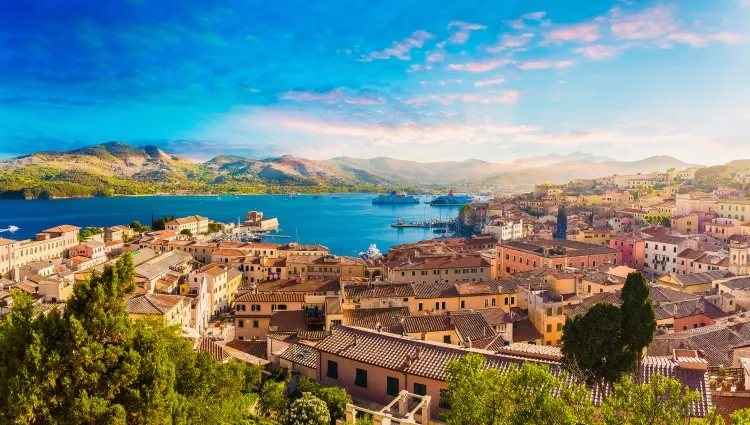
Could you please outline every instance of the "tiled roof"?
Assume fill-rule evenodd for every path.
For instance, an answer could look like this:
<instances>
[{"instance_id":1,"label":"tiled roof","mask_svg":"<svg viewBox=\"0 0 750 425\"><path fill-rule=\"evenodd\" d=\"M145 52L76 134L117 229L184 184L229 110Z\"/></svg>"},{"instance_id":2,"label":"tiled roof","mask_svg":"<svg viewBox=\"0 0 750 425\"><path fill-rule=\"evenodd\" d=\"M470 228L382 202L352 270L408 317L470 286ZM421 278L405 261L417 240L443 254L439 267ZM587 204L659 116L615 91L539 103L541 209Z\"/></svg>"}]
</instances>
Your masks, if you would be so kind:
<instances>
[{"instance_id":1,"label":"tiled roof","mask_svg":"<svg viewBox=\"0 0 750 425\"><path fill-rule=\"evenodd\" d=\"M518 293L518 286L532 290L542 290L546 288L546 282L543 277L535 276L537 277L513 277L509 279L492 281L488 282L488 285L493 288L496 293L501 294L509 294Z\"/></svg>"},{"instance_id":2,"label":"tiled roof","mask_svg":"<svg viewBox=\"0 0 750 425\"><path fill-rule=\"evenodd\" d=\"M319 353L316 349L307 345L295 343L288 347L284 352L279 355L280 358L312 369L317 369Z\"/></svg>"},{"instance_id":3,"label":"tiled roof","mask_svg":"<svg viewBox=\"0 0 750 425\"><path fill-rule=\"evenodd\" d=\"M729 278L735 276L727 270L721 270L717 271L712 271L687 274L678 274L674 276L680 286L686 287L710 283L716 280Z\"/></svg>"},{"instance_id":4,"label":"tiled roof","mask_svg":"<svg viewBox=\"0 0 750 425\"><path fill-rule=\"evenodd\" d=\"M228 359L231 357L229 353L227 353L224 347L207 338L201 338L198 342L196 349L197 352L205 352L211 355L215 360L219 361L223 361Z\"/></svg>"},{"instance_id":5,"label":"tiled roof","mask_svg":"<svg viewBox=\"0 0 750 425\"><path fill-rule=\"evenodd\" d=\"M657 243L676 245L688 239L680 236L662 235L660 236L656 236L650 239L648 242L653 243Z\"/></svg>"},{"instance_id":6,"label":"tiled roof","mask_svg":"<svg viewBox=\"0 0 750 425\"><path fill-rule=\"evenodd\" d=\"M479 309L475 311L482 314L485 319L491 326L508 323L512 322L510 315L501 308L497 307L489 307L491 308Z\"/></svg>"},{"instance_id":7,"label":"tiled roof","mask_svg":"<svg viewBox=\"0 0 750 425\"><path fill-rule=\"evenodd\" d=\"M456 283L457 290L459 295L474 295L491 294L492 290L488 284L484 282L477 282L463 281Z\"/></svg>"},{"instance_id":8,"label":"tiled roof","mask_svg":"<svg viewBox=\"0 0 750 425\"><path fill-rule=\"evenodd\" d=\"M244 341L235 339L226 343L226 347L238 350L242 352L261 359L267 359L267 340L259 341Z\"/></svg>"},{"instance_id":9,"label":"tiled roof","mask_svg":"<svg viewBox=\"0 0 750 425\"><path fill-rule=\"evenodd\" d=\"M304 302L305 298L305 294L295 293L279 293L275 292L273 293L246 293L239 296L235 299L234 303L255 302Z\"/></svg>"},{"instance_id":10,"label":"tiled roof","mask_svg":"<svg viewBox=\"0 0 750 425\"><path fill-rule=\"evenodd\" d=\"M490 263L479 254L459 254L454 255L450 255L434 256L418 258L410 258L406 261L394 264L390 269L397 270L411 270L434 269L467 268L486 267L490 267Z\"/></svg>"},{"instance_id":11,"label":"tiled roof","mask_svg":"<svg viewBox=\"0 0 750 425\"><path fill-rule=\"evenodd\" d=\"M393 307L391 308L372 308L348 309L343 311L343 323L348 326L352 326L371 329L376 329L378 324L383 327L398 325L401 323L400 319L410 316L410 312L408 307Z\"/></svg>"},{"instance_id":12,"label":"tiled roof","mask_svg":"<svg viewBox=\"0 0 750 425\"><path fill-rule=\"evenodd\" d=\"M622 277L616 276L601 272L596 272L585 275L582 279L586 281L607 286L612 285L624 285L626 279Z\"/></svg>"},{"instance_id":13,"label":"tiled roof","mask_svg":"<svg viewBox=\"0 0 750 425\"><path fill-rule=\"evenodd\" d=\"M282 279L263 282L257 284L258 292L286 292L309 293L307 294L326 292L334 292L340 289L339 278L310 278L301 280L293 279Z\"/></svg>"},{"instance_id":14,"label":"tiled roof","mask_svg":"<svg viewBox=\"0 0 750 425\"><path fill-rule=\"evenodd\" d=\"M449 315L438 314L436 315L414 316L406 317L404 318L403 327L404 331L407 333L435 332L453 330L455 327Z\"/></svg>"},{"instance_id":15,"label":"tiled roof","mask_svg":"<svg viewBox=\"0 0 750 425\"><path fill-rule=\"evenodd\" d=\"M415 298L419 299L436 298L441 298L458 297L459 294L455 284L451 282L441 282L439 283L423 283L413 284L412 287L414 291Z\"/></svg>"},{"instance_id":16,"label":"tiled roof","mask_svg":"<svg viewBox=\"0 0 750 425\"><path fill-rule=\"evenodd\" d=\"M525 342L532 341L541 340L543 337L542 333L538 331L532 322L527 318L513 322L512 329L512 338L514 342Z\"/></svg>"},{"instance_id":17,"label":"tiled roof","mask_svg":"<svg viewBox=\"0 0 750 425\"><path fill-rule=\"evenodd\" d=\"M305 319L305 310L285 310L283 311L276 311L271 315L269 323L269 329L272 328L277 331L307 331L307 325Z\"/></svg>"},{"instance_id":18,"label":"tiled roof","mask_svg":"<svg viewBox=\"0 0 750 425\"><path fill-rule=\"evenodd\" d=\"M80 230L80 227L69 225L62 225L44 230L43 233L59 233L70 232Z\"/></svg>"},{"instance_id":19,"label":"tiled roof","mask_svg":"<svg viewBox=\"0 0 750 425\"><path fill-rule=\"evenodd\" d=\"M343 290L345 299L350 299L358 298L363 299L394 298L412 297L415 295L412 286L409 284L393 284L389 283L385 284L349 284L345 286Z\"/></svg>"},{"instance_id":20,"label":"tiled roof","mask_svg":"<svg viewBox=\"0 0 750 425\"><path fill-rule=\"evenodd\" d=\"M647 349L648 356L660 356L671 355L673 349L682 348L702 351L711 366L731 365L733 361L732 347L750 344L750 323L746 322L734 323L721 323L674 333L655 336L652 342Z\"/></svg>"},{"instance_id":21,"label":"tiled roof","mask_svg":"<svg viewBox=\"0 0 750 425\"><path fill-rule=\"evenodd\" d=\"M193 259L190 254L180 251L171 251L160 254L154 258L135 267L135 274L146 279L151 280L164 273L171 268L189 261Z\"/></svg>"},{"instance_id":22,"label":"tiled roof","mask_svg":"<svg viewBox=\"0 0 750 425\"><path fill-rule=\"evenodd\" d=\"M686 300L669 303L660 304L659 306L668 312L672 312L672 315L677 318L682 318L699 315L704 315L710 318L715 318L724 317L729 315L708 301L702 298L698 299Z\"/></svg>"},{"instance_id":23,"label":"tiled roof","mask_svg":"<svg viewBox=\"0 0 750 425\"><path fill-rule=\"evenodd\" d=\"M735 290L741 290L745 289L750 288L750 277L741 277L737 278L734 278L727 281L722 284L730 289Z\"/></svg>"},{"instance_id":24,"label":"tiled roof","mask_svg":"<svg viewBox=\"0 0 750 425\"><path fill-rule=\"evenodd\" d=\"M183 301L185 297L177 295L155 294L148 293L143 295L130 298L126 303L128 314L153 315L162 315L168 312Z\"/></svg>"},{"instance_id":25,"label":"tiled roof","mask_svg":"<svg viewBox=\"0 0 750 425\"><path fill-rule=\"evenodd\" d=\"M215 278L224 274L227 270L222 266L218 264L209 264L202 267L196 273L204 273Z\"/></svg>"},{"instance_id":26,"label":"tiled roof","mask_svg":"<svg viewBox=\"0 0 750 425\"><path fill-rule=\"evenodd\" d=\"M503 347L498 350L500 353L538 358L549 360L560 361L563 356L559 347L541 345L522 342L517 342Z\"/></svg>"},{"instance_id":27,"label":"tiled roof","mask_svg":"<svg viewBox=\"0 0 750 425\"><path fill-rule=\"evenodd\" d=\"M18 241L2 238L0 238L0 246L10 245L15 243Z\"/></svg>"},{"instance_id":28,"label":"tiled roof","mask_svg":"<svg viewBox=\"0 0 750 425\"><path fill-rule=\"evenodd\" d=\"M495 331L487 322L481 313L469 313L465 314L453 314L452 317L456 331L465 343L469 340L476 341L496 336L495 335Z\"/></svg>"}]
</instances>

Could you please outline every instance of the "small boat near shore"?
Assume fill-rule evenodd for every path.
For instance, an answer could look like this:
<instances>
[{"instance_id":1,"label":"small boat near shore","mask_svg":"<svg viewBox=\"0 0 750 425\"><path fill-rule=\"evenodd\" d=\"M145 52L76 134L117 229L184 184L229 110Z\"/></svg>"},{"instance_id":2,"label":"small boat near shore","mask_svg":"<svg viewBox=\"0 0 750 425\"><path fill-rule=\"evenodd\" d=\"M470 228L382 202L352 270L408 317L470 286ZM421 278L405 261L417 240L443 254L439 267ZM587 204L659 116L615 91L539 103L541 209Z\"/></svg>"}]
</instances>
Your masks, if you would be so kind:
<instances>
[{"instance_id":1,"label":"small boat near shore","mask_svg":"<svg viewBox=\"0 0 750 425\"><path fill-rule=\"evenodd\" d=\"M19 230L20 228L16 226L12 225L7 228L3 229L0 229L0 232L8 232L13 233Z\"/></svg>"}]
</instances>

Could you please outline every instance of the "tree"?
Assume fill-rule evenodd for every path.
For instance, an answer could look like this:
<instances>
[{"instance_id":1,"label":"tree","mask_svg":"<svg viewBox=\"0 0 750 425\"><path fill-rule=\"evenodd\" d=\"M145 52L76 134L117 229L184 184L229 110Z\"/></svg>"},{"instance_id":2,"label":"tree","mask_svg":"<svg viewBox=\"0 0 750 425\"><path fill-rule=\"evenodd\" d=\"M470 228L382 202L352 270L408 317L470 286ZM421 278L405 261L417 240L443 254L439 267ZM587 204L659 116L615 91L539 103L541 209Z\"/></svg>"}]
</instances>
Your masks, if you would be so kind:
<instances>
[{"instance_id":1,"label":"tree","mask_svg":"<svg viewBox=\"0 0 750 425\"><path fill-rule=\"evenodd\" d=\"M150 230L149 226L142 225L138 220L132 222L129 226L132 229L136 232L141 233L147 232Z\"/></svg>"},{"instance_id":2,"label":"tree","mask_svg":"<svg viewBox=\"0 0 750 425\"><path fill-rule=\"evenodd\" d=\"M222 226L221 223L218 223L212 222L208 224L208 231L211 232L217 232L221 231Z\"/></svg>"},{"instance_id":3,"label":"tree","mask_svg":"<svg viewBox=\"0 0 750 425\"><path fill-rule=\"evenodd\" d=\"M189 237L192 237L192 232L188 229L184 229L180 231L180 234L185 235Z\"/></svg>"},{"instance_id":4,"label":"tree","mask_svg":"<svg viewBox=\"0 0 750 425\"><path fill-rule=\"evenodd\" d=\"M83 242L84 241L89 237L104 233L104 230L100 228L92 227L88 227L79 232L78 238L79 242Z\"/></svg>"},{"instance_id":5,"label":"tree","mask_svg":"<svg viewBox=\"0 0 750 425\"><path fill-rule=\"evenodd\" d=\"M734 412L730 414L730 417L732 425L750 425L750 409L746 408L747 409L741 409Z\"/></svg>"},{"instance_id":6,"label":"tree","mask_svg":"<svg viewBox=\"0 0 750 425\"><path fill-rule=\"evenodd\" d=\"M585 376L579 377L591 382L595 382L601 385L617 381L627 371L624 366L622 330L623 317L619 308L609 303L597 303L586 313L568 320L564 326L562 352L566 366L570 370L581 371Z\"/></svg>"},{"instance_id":7,"label":"tree","mask_svg":"<svg viewBox=\"0 0 750 425\"><path fill-rule=\"evenodd\" d=\"M682 386L679 380L672 378L665 378L658 374L652 376L650 382L646 384L637 384L630 377L626 377L620 382L614 385L610 396L602 403L601 414L604 425L664 425L687 424L691 415L691 405L701 399L700 393Z\"/></svg>"},{"instance_id":8,"label":"tree","mask_svg":"<svg viewBox=\"0 0 750 425\"><path fill-rule=\"evenodd\" d=\"M289 402L285 395L285 382L279 382L271 380L267 380L263 387L260 394L259 405L261 413L267 417L279 419L287 409Z\"/></svg>"},{"instance_id":9,"label":"tree","mask_svg":"<svg viewBox=\"0 0 750 425\"><path fill-rule=\"evenodd\" d=\"M622 314L622 335L624 346L624 350L628 355L625 371L632 372L640 361L644 350L652 341L657 328L656 319L653 304L650 298L650 289L646 280L641 272L633 272L628 275L621 294L622 302L621 308Z\"/></svg>"},{"instance_id":10,"label":"tree","mask_svg":"<svg viewBox=\"0 0 750 425\"><path fill-rule=\"evenodd\" d=\"M151 228L156 231L157 230L165 230L165 224L170 221L175 220L175 216L173 215L166 215L162 217L157 219L152 215L152 223Z\"/></svg>"},{"instance_id":11,"label":"tree","mask_svg":"<svg viewBox=\"0 0 750 425\"><path fill-rule=\"evenodd\" d=\"M662 226L669 228L671 228L671 221L669 217L664 217L661 222Z\"/></svg>"},{"instance_id":12,"label":"tree","mask_svg":"<svg viewBox=\"0 0 750 425\"><path fill-rule=\"evenodd\" d=\"M580 424L591 423L594 413L594 409L590 401L590 395L584 386L569 382L568 376L554 377L548 367L527 361L520 366L513 365L504 374L495 368L484 368L484 356L477 354L469 354L449 362L447 379L448 390L443 401L451 406L450 411L443 416L449 425L468 425L479 424L483 425Z\"/></svg>"},{"instance_id":13,"label":"tree","mask_svg":"<svg viewBox=\"0 0 750 425\"><path fill-rule=\"evenodd\" d=\"M294 401L291 405L287 414L285 423L288 425L329 425L331 420L326 403L308 392L304 392L302 397Z\"/></svg>"},{"instance_id":14,"label":"tree","mask_svg":"<svg viewBox=\"0 0 750 425\"><path fill-rule=\"evenodd\" d=\"M341 420L345 419L346 404L352 403L352 397L343 388L335 387L326 387L319 390L316 395L327 404L331 419L331 424L335 424L337 420Z\"/></svg>"}]
</instances>

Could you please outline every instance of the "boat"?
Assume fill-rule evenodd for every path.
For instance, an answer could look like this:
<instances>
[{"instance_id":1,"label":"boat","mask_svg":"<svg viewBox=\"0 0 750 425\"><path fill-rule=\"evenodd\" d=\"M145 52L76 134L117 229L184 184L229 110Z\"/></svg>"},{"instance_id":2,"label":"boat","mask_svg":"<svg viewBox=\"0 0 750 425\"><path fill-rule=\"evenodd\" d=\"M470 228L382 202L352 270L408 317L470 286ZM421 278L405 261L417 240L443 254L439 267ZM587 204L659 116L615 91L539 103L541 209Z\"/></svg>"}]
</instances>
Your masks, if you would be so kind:
<instances>
[{"instance_id":1,"label":"boat","mask_svg":"<svg viewBox=\"0 0 750 425\"><path fill-rule=\"evenodd\" d=\"M471 196L467 195L456 195L451 189L447 195L439 196L428 202L432 206L461 206L472 203L474 200Z\"/></svg>"},{"instance_id":2,"label":"boat","mask_svg":"<svg viewBox=\"0 0 750 425\"><path fill-rule=\"evenodd\" d=\"M331 199L339 199L340 197L341 196L335 195L331 197L333 198Z\"/></svg>"},{"instance_id":3,"label":"boat","mask_svg":"<svg viewBox=\"0 0 750 425\"><path fill-rule=\"evenodd\" d=\"M320 196L319 195L315 195L314 194L313 199L320 199Z\"/></svg>"},{"instance_id":4,"label":"boat","mask_svg":"<svg viewBox=\"0 0 750 425\"><path fill-rule=\"evenodd\" d=\"M421 201L415 197L410 195L408 195L404 192L397 193L395 190L388 195L384 195L382 194L377 197L372 199L372 204L380 205L381 204L417 204Z\"/></svg>"},{"instance_id":5,"label":"boat","mask_svg":"<svg viewBox=\"0 0 750 425\"><path fill-rule=\"evenodd\" d=\"M359 254L360 258L364 259L366 261L379 259L379 258L383 257L383 255L377 247L376 244L370 244L368 250L364 252L360 252Z\"/></svg>"},{"instance_id":6,"label":"boat","mask_svg":"<svg viewBox=\"0 0 750 425\"><path fill-rule=\"evenodd\" d=\"M18 231L19 229L19 227L12 225L10 226L9 226L7 230L12 233Z\"/></svg>"}]
</instances>

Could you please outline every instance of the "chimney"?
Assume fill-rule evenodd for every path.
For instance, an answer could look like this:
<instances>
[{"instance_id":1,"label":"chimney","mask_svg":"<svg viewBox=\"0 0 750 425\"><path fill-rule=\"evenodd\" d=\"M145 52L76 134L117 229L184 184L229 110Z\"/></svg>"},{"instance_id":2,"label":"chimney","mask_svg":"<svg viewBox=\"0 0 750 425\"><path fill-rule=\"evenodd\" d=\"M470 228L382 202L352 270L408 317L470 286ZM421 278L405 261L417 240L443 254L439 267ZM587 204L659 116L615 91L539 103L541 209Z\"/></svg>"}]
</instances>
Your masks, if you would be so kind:
<instances>
[{"instance_id":1,"label":"chimney","mask_svg":"<svg viewBox=\"0 0 750 425\"><path fill-rule=\"evenodd\" d=\"M421 335L421 339L424 340L426 340L426 331L422 331ZM418 354L417 357L418 359Z\"/></svg>"},{"instance_id":2,"label":"chimney","mask_svg":"<svg viewBox=\"0 0 750 425\"><path fill-rule=\"evenodd\" d=\"M360 341L360 338L357 334L354 339L354 346L358 346Z\"/></svg>"},{"instance_id":3,"label":"chimney","mask_svg":"<svg viewBox=\"0 0 750 425\"><path fill-rule=\"evenodd\" d=\"M468 348L471 349L472 347L472 343L471 338L468 338Z\"/></svg>"},{"instance_id":4,"label":"chimney","mask_svg":"<svg viewBox=\"0 0 750 425\"><path fill-rule=\"evenodd\" d=\"M418 347L417 346L414 358L415 360L419 360L420 359L421 349L422 348Z\"/></svg>"},{"instance_id":5,"label":"chimney","mask_svg":"<svg viewBox=\"0 0 750 425\"><path fill-rule=\"evenodd\" d=\"M411 366L412 362L412 358L410 354L409 356L407 353L405 363L407 368L408 367Z\"/></svg>"}]
</instances>

